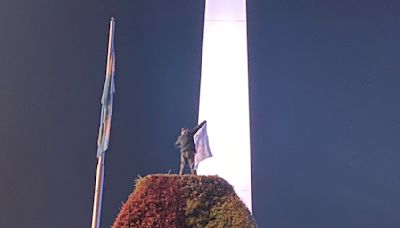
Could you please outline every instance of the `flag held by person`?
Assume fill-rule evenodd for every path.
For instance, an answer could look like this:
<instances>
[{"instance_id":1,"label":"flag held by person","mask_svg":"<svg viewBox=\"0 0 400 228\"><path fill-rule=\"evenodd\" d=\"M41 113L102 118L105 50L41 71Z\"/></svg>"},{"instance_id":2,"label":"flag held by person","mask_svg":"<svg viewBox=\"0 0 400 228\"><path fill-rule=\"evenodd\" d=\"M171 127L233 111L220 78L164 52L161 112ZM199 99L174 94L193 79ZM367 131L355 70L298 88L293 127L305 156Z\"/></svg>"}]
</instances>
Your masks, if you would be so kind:
<instances>
[{"instance_id":1,"label":"flag held by person","mask_svg":"<svg viewBox=\"0 0 400 228\"><path fill-rule=\"evenodd\" d=\"M200 162L207 158L212 157L211 149L210 149L208 136L207 131L207 124L204 124L196 133L194 136L195 148L196 151L195 156L195 161L194 168L197 169Z\"/></svg>"}]
</instances>

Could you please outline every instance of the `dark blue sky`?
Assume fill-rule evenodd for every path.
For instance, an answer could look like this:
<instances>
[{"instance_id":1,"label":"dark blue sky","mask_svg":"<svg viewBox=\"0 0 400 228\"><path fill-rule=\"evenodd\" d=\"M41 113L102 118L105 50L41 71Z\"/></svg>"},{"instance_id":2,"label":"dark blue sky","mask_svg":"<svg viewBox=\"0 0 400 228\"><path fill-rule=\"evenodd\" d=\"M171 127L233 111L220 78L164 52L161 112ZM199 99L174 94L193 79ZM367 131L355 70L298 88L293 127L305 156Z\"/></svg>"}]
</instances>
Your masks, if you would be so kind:
<instances>
[{"instance_id":1,"label":"dark blue sky","mask_svg":"<svg viewBox=\"0 0 400 228\"><path fill-rule=\"evenodd\" d=\"M116 17L116 90L110 148L107 152L102 227L109 227L132 189L136 176L178 170L179 154L173 144L181 127L196 125L198 109L204 1L172 0L129 1L125 0L99 1L10 0L0 2L0 106L0 184L0 227L89 227L91 218L96 162L96 143L100 110L100 101L105 71L108 23L111 16ZM400 165L400 13L400 2L395 0L252 1L248 0L248 32L252 143L254 215L260 227L295 228L400 227Z\"/></svg>"}]
</instances>

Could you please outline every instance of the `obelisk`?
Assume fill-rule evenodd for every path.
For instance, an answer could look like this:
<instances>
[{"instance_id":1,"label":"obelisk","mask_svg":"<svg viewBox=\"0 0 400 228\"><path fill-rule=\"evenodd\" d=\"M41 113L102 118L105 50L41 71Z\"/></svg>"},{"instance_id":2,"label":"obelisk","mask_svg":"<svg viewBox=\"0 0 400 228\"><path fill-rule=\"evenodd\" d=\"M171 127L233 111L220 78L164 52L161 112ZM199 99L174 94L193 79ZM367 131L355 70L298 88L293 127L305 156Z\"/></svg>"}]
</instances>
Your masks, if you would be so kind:
<instances>
[{"instance_id":1,"label":"obelisk","mask_svg":"<svg viewBox=\"0 0 400 228\"><path fill-rule=\"evenodd\" d=\"M206 0L205 8L203 42L200 97L199 120L208 120L208 134L213 157L205 160L199 166L197 173L207 175L218 175L224 178L232 185L239 196L245 203L251 211L252 207L251 186L251 159L250 136L249 97L247 41L246 0Z\"/></svg>"}]
</instances>

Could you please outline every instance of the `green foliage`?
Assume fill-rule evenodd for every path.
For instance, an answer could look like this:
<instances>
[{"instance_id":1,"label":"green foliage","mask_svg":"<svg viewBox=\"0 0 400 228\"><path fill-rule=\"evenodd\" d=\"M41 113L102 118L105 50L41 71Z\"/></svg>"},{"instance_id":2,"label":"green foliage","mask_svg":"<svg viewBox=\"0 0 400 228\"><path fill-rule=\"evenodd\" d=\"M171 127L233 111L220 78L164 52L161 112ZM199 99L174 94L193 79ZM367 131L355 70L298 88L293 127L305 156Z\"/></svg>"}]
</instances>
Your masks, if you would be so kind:
<instances>
[{"instance_id":1,"label":"green foliage","mask_svg":"<svg viewBox=\"0 0 400 228\"><path fill-rule=\"evenodd\" d=\"M206 177L202 176L189 176L186 180L181 187L181 191L186 201L185 215L186 219L186 224L191 227L205 227L210 221L214 219L211 213L212 208L216 205L221 204L223 199L226 197L232 197L234 193L233 187L223 179L216 176L210 176Z\"/></svg>"},{"instance_id":2,"label":"green foliage","mask_svg":"<svg viewBox=\"0 0 400 228\"><path fill-rule=\"evenodd\" d=\"M211 207L210 216L212 218L206 227L257 227L252 219L249 219L250 215L248 210L244 210L244 204L235 196L230 197L223 197L222 204L215 205L212 209Z\"/></svg>"}]
</instances>

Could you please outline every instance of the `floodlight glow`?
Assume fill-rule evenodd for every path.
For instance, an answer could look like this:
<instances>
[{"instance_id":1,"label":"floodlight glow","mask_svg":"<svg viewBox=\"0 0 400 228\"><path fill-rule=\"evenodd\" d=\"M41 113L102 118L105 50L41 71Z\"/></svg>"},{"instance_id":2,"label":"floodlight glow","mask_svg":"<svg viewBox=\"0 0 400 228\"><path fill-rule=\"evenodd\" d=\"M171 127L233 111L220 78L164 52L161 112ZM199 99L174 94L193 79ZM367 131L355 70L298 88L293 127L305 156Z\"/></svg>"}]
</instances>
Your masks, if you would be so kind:
<instances>
[{"instance_id":1,"label":"floodlight glow","mask_svg":"<svg viewBox=\"0 0 400 228\"><path fill-rule=\"evenodd\" d=\"M252 207L251 190L251 162L249 116L249 100L248 81L247 48L246 0L206 0L203 43L199 120L208 120L208 134L213 157L201 162L198 169L198 174L213 175L217 174L234 186L236 192L245 203L251 211Z\"/></svg>"}]
</instances>

